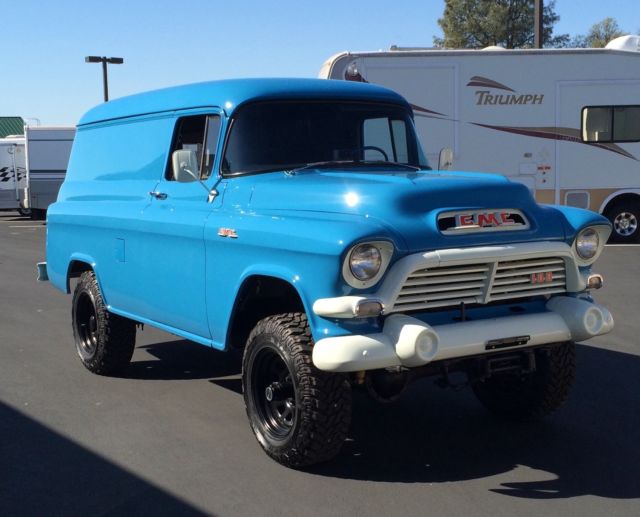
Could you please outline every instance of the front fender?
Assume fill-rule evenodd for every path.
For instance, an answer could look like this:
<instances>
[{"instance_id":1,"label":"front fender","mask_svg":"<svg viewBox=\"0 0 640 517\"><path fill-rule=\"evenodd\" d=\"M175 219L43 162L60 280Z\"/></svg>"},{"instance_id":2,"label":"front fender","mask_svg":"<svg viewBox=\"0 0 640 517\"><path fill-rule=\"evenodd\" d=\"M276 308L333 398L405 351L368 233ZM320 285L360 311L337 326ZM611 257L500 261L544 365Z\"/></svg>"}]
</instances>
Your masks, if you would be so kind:
<instances>
[{"instance_id":1,"label":"front fender","mask_svg":"<svg viewBox=\"0 0 640 517\"><path fill-rule=\"evenodd\" d=\"M294 213L261 213L222 211L211 215L207 222L205 230L207 295L207 310L214 347L225 348L230 321L237 296L245 280L254 275L273 277L289 283L297 292L305 309L314 338L344 331L314 314L312 310L313 303L320 298L347 295L352 289L342 279L342 262L346 252L353 243L365 239L381 239L392 240L396 246L398 240L392 238L388 229L376 222L360 216L340 214ZM231 232L219 230L233 230L234 237L228 237Z\"/></svg>"},{"instance_id":2,"label":"front fender","mask_svg":"<svg viewBox=\"0 0 640 517\"><path fill-rule=\"evenodd\" d=\"M565 234L565 241L570 245L577 234L585 227L594 225L605 226L611 228L611 223L603 216L592 211L575 207L554 205L547 205L551 208L555 210L558 214L562 223Z\"/></svg>"}]
</instances>

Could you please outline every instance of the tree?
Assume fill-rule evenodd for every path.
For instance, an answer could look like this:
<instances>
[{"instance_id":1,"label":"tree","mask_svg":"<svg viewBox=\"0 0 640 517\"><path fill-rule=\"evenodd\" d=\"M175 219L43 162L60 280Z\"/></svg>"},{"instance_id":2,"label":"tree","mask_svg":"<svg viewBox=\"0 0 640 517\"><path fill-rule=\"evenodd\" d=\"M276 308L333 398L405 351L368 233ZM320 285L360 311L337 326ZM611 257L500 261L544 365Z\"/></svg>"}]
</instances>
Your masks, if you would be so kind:
<instances>
[{"instance_id":1,"label":"tree","mask_svg":"<svg viewBox=\"0 0 640 517\"><path fill-rule=\"evenodd\" d=\"M605 47L608 42L627 33L620 28L616 20L610 17L608 17L597 23L592 26L586 35L582 36L583 35L576 36L572 41L572 46L579 47L601 48Z\"/></svg>"},{"instance_id":2,"label":"tree","mask_svg":"<svg viewBox=\"0 0 640 517\"><path fill-rule=\"evenodd\" d=\"M532 48L534 43L534 0L445 0L445 10L438 22L443 31L443 38L433 37L434 45L449 48L481 48L496 45L506 48ZM569 40L569 34L553 36L553 25L560 19L555 10L555 0L546 2L543 11L543 38L544 46L557 47L566 46Z\"/></svg>"}]
</instances>

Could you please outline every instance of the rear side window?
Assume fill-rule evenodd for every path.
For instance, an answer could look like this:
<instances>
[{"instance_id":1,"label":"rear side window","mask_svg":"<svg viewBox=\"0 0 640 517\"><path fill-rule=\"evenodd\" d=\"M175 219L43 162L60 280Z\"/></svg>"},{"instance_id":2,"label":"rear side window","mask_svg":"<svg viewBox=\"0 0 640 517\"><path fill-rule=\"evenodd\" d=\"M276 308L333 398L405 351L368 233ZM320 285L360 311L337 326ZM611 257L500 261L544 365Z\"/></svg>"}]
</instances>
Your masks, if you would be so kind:
<instances>
[{"instance_id":1,"label":"rear side window","mask_svg":"<svg viewBox=\"0 0 640 517\"><path fill-rule=\"evenodd\" d=\"M220 129L220 117L216 115L193 115L178 119L171 149L171 155L177 150L188 150L194 152L198 170L192 171L201 179L206 179L211 176L215 159L215 155ZM166 175L167 180L174 180L176 176L171 158Z\"/></svg>"},{"instance_id":2,"label":"rear side window","mask_svg":"<svg viewBox=\"0 0 640 517\"><path fill-rule=\"evenodd\" d=\"M582 113L582 123L581 134L583 142L592 143L633 142L640 141L640 106L593 106L583 108Z\"/></svg>"}]
</instances>

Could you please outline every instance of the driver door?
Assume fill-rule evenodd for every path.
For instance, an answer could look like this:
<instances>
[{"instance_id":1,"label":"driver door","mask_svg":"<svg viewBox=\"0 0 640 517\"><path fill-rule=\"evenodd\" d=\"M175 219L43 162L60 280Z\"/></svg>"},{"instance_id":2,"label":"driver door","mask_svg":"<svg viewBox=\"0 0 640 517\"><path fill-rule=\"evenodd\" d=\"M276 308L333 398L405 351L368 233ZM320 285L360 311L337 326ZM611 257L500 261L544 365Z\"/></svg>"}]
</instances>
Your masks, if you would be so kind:
<instances>
[{"instance_id":1,"label":"driver door","mask_svg":"<svg viewBox=\"0 0 640 517\"><path fill-rule=\"evenodd\" d=\"M153 265L146 275L148 315L150 319L191 334L195 338L210 339L210 333L207 318L205 291L205 248L203 236L205 221L220 200L208 201L207 188L211 188L215 180L212 173L220 130L221 119L219 110L181 112L176 118L173 140L168 156L166 172L150 194L150 202L144 213L147 228L151 230L145 237L147 260ZM196 158L193 172L197 178L186 179L175 172L172 157L176 151L192 151Z\"/></svg>"}]
</instances>

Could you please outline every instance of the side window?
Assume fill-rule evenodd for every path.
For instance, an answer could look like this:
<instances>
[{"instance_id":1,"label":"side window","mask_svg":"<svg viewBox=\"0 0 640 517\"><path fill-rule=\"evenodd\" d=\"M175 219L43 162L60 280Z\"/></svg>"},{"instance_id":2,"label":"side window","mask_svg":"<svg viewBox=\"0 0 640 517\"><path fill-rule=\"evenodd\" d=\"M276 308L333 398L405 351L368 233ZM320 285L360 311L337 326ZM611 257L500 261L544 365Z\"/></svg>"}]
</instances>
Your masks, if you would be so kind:
<instances>
[{"instance_id":1,"label":"side window","mask_svg":"<svg viewBox=\"0 0 640 517\"><path fill-rule=\"evenodd\" d=\"M596 106L592 107L585 107L582 111L582 123L581 134L583 142L592 143L633 142L640 141L640 106Z\"/></svg>"},{"instance_id":2,"label":"side window","mask_svg":"<svg viewBox=\"0 0 640 517\"><path fill-rule=\"evenodd\" d=\"M363 128L363 144L364 148L373 147L377 149L365 149L364 159L373 161L380 160L384 160L393 161L401 163L408 163L408 158L409 154L407 144L406 126L403 120L385 118L368 119L364 121ZM384 151L386 157L381 154L380 150Z\"/></svg>"},{"instance_id":3,"label":"side window","mask_svg":"<svg viewBox=\"0 0 640 517\"><path fill-rule=\"evenodd\" d=\"M166 176L168 180L187 182L195 180L190 173L201 179L207 179L211 174L215 157L216 148L220 130L220 117L216 115L197 115L179 118L177 122L176 129L170 155L169 165ZM179 160L175 151L187 151L184 153L180 153Z\"/></svg>"}]
</instances>

